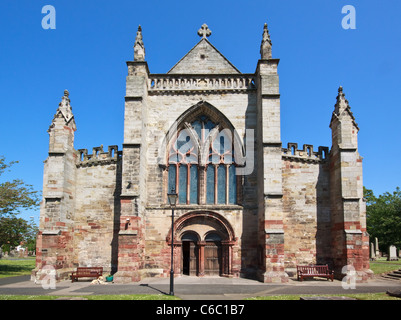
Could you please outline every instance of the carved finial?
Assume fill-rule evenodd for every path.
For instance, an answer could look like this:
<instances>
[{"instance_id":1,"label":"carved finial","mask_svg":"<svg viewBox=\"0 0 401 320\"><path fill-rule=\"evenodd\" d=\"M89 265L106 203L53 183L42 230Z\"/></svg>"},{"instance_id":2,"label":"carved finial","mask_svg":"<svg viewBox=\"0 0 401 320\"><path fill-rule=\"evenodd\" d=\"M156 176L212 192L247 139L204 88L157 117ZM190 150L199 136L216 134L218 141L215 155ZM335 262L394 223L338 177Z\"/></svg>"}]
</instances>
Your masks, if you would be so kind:
<instances>
[{"instance_id":1,"label":"carved finial","mask_svg":"<svg viewBox=\"0 0 401 320\"><path fill-rule=\"evenodd\" d=\"M64 90L64 94L61 99L61 101L59 104L56 115L60 113L64 118L67 123L73 118L72 109L71 105L70 104L69 92L68 90Z\"/></svg>"},{"instance_id":2,"label":"carved finial","mask_svg":"<svg viewBox=\"0 0 401 320\"><path fill-rule=\"evenodd\" d=\"M137 61L144 61L145 59L145 51L142 34L142 29L140 25L139 24L134 45L134 60Z\"/></svg>"},{"instance_id":3,"label":"carved finial","mask_svg":"<svg viewBox=\"0 0 401 320\"><path fill-rule=\"evenodd\" d=\"M272 55L271 51L272 43L270 37L269 31L268 30L267 23L265 23L264 26L263 35L262 39L260 52L262 60L263 59L271 59Z\"/></svg>"},{"instance_id":4,"label":"carved finial","mask_svg":"<svg viewBox=\"0 0 401 320\"><path fill-rule=\"evenodd\" d=\"M62 105L69 105L70 101L69 96L69 92L66 88L66 90L64 90L64 94L61 101L59 105L61 106Z\"/></svg>"},{"instance_id":5,"label":"carved finial","mask_svg":"<svg viewBox=\"0 0 401 320\"><path fill-rule=\"evenodd\" d=\"M343 91L343 87L341 85L338 89L338 94L336 99L335 112L338 115L342 113L344 109L350 109L349 103L347 99L345 99L345 95Z\"/></svg>"},{"instance_id":6,"label":"carved finial","mask_svg":"<svg viewBox=\"0 0 401 320\"><path fill-rule=\"evenodd\" d=\"M266 42L266 41L270 43L271 44L272 44L270 36L267 25L267 23L264 24L264 28L262 42Z\"/></svg>"},{"instance_id":7,"label":"carved finial","mask_svg":"<svg viewBox=\"0 0 401 320\"><path fill-rule=\"evenodd\" d=\"M198 35L202 37L203 38L209 37L210 36L212 32L211 31L208 27L207 24L203 24L199 30L198 31Z\"/></svg>"},{"instance_id":8,"label":"carved finial","mask_svg":"<svg viewBox=\"0 0 401 320\"><path fill-rule=\"evenodd\" d=\"M345 95L343 91L343 87L341 85L338 89L338 93L337 100L338 101L343 98L343 100L345 100L345 102L348 102L345 98Z\"/></svg>"},{"instance_id":9,"label":"carved finial","mask_svg":"<svg viewBox=\"0 0 401 320\"><path fill-rule=\"evenodd\" d=\"M139 25L138 28L135 41L135 44L139 44L143 46L143 42L142 31L141 25Z\"/></svg>"}]
</instances>

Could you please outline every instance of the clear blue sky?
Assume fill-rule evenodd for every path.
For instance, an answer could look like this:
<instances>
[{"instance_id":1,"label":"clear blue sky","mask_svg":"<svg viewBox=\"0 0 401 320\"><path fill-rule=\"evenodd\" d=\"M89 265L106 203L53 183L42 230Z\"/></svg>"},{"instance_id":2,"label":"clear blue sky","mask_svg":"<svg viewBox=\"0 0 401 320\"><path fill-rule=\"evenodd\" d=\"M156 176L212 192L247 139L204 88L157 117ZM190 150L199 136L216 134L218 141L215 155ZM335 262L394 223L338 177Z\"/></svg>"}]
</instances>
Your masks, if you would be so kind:
<instances>
[{"instance_id":1,"label":"clear blue sky","mask_svg":"<svg viewBox=\"0 0 401 320\"><path fill-rule=\"evenodd\" d=\"M397 0L374 1L339 0L231 1L158 1L116 1L2 0L0 6L0 109L0 152L8 161L19 160L11 172L1 179L21 178L38 190L42 190L43 162L47 158L48 144L47 130L63 94L64 89L68 89L78 129L75 136L75 149L118 144L122 149L126 66L125 62L133 59L133 45L138 25L142 25L146 56L151 73L165 73L199 41L197 31L203 23L207 23L212 31L209 41L243 73L253 73L256 68L264 22L268 23L273 45L273 58L280 58L279 71L280 78L282 134L283 147L289 142L297 142L300 147L305 144L331 147L331 133L329 126L338 87L342 85L359 127L359 150L364 159L364 185L380 195L401 185L401 145L400 141L401 67L401 2ZM353 5L356 10L356 30L346 30L341 27L344 5ZM43 5L53 5L56 10L56 30L42 29ZM25 213L24 217L39 216L39 211Z\"/></svg>"}]
</instances>

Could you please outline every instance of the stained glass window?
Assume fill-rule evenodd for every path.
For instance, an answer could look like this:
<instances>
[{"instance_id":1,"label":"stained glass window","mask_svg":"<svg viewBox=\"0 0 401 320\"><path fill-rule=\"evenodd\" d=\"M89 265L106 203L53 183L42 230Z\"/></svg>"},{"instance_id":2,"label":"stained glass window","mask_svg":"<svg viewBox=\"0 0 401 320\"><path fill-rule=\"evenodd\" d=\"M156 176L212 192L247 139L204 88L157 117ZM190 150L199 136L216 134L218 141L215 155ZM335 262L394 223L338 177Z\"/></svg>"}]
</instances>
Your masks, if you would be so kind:
<instances>
[{"instance_id":1,"label":"stained glass window","mask_svg":"<svg viewBox=\"0 0 401 320\"><path fill-rule=\"evenodd\" d=\"M207 166L206 183L206 200L207 204L214 204L215 202L215 187L214 189L215 181L215 168L213 165L209 165Z\"/></svg>"},{"instance_id":2,"label":"stained glass window","mask_svg":"<svg viewBox=\"0 0 401 320\"><path fill-rule=\"evenodd\" d=\"M190 170L190 203L193 204L197 204L198 202L198 167L195 165L191 165Z\"/></svg>"},{"instance_id":3,"label":"stained glass window","mask_svg":"<svg viewBox=\"0 0 401 320\"><path fill-rule=\"evenodd\" d=\"M172 141L168 157L169 168L168 173L168 187L170 191L173 186L178 193L178 204L198 204L200 198L205 198L206 204L237 204L237 179L235 173L235 162L233 150L232 135L232 130L221 128L207 117L203 115L199 117L188 126L180 131L176 139ZM202 187L199 185L200 175L205 183ZM206 159L206 163L200 167L199 164L201 159ZM202 150L206 150L207 154L201 154Z\"/></svg>"},{"instance_id":4,"label":"stained glass window","mask_svg":"<svg viewBox=\"0 0 401 320\"><path fill-rule=\"evenodd\" d=\"M222 164L221 163L218 167L218 171L217 188L217 203L220 204L226 204L226 166Z\"/></svg>"}]
</instances>

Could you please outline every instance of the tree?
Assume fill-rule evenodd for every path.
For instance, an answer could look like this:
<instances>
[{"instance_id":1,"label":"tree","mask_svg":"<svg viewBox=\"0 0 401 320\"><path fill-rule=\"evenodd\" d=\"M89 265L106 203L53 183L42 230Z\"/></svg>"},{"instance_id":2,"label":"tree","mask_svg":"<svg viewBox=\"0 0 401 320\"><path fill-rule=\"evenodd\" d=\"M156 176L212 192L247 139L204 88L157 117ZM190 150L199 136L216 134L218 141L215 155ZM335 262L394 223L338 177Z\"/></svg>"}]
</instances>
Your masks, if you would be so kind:
<instances>
[{"instance_id":1,"label":"tree","mask_svg":"<svg viewBox=\"0 0 401 320\"><path fill-rule=\"evenodd\" d=\"M38 228L32 218L30 223L22 218L10 217L0 217L0 248L3 248L4 251L8 251L17 246L22 242L28 249L28 251L34 251L36 248L36 237L38 232Z\"/></svg>"},{"instance_id":2,"label":"tree","mask_svg":"<svg viewBox=\"0 0 401 320\"><path fill-rule=\"evenodd\" d=\"M32 185L26 184L20 179L15 179L12 181L7 181L0 183L0 217L7 216L14 216L19 213L21 209L33 209L39 206L40 199L39 192L33 189ZM0 176L4 173L6 169L11 167L14 164L19 162L17 161L13 161L7 164L5 160L4 156L0 156Z\"/></svg>"},{"instance_id":3,"label":"tree","mask_svg":"<svg viewBox=\"0 0 401 320\"><path fill-rule=\"evenodd\" d=\"M401 247L401 191L399 187L392 193L386 192L378 197L374 196L372 190L364 188L364 195L367 205L367 229L369 234L372 238L377 237L379 240L379 245L382 251L386 252L389 246L393 245L399 248Z\"/></svg>"},{"instance_id":4,"label":"tree","mask_svg":"<svg viewBox=\"0 0 401 320\"><path fill-rule=\"evenodd\" d=\"M39 231L39 229L35 222L33 217L31 217L31 220L29 224L28 223L28 228L27 232L24 236L24 237L28 251L32 252L36 251L36 243L37 235Z\"/></svg>"}]
</instances>

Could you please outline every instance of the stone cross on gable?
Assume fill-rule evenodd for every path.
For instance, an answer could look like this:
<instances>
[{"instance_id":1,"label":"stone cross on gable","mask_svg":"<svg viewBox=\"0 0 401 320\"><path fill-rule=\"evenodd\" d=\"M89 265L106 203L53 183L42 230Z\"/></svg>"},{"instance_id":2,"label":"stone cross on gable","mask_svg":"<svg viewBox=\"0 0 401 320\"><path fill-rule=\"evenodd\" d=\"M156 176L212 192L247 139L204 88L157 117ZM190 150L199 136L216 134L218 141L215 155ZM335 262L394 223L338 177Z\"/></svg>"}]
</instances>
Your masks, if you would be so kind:
<instances>
[{"instance_id":1,"label":"stone cross on gable","mask_svg":"<svg viewBox=\"0 0 401 320\"><path fill-rule=\"evenodd\" d=\"M199 30L198 31L198 35L204 38L208 37L210 36L212 32L211 31L208 27L207 24L203 24Z\"/></svg>"}]
</instances>

